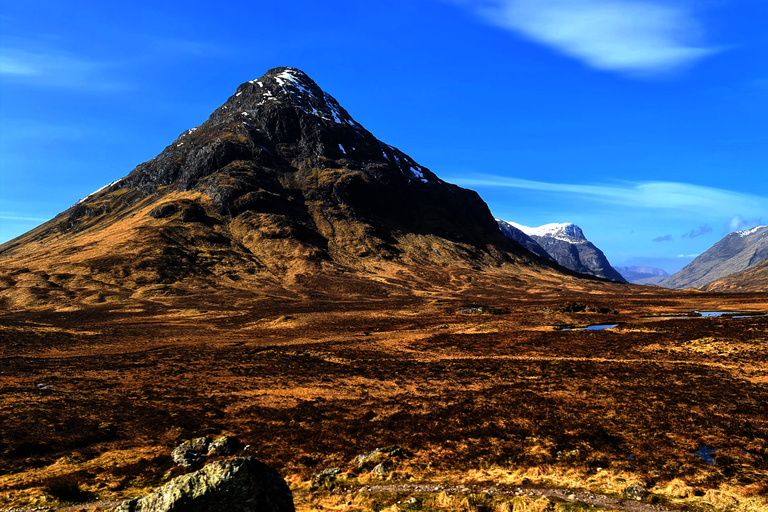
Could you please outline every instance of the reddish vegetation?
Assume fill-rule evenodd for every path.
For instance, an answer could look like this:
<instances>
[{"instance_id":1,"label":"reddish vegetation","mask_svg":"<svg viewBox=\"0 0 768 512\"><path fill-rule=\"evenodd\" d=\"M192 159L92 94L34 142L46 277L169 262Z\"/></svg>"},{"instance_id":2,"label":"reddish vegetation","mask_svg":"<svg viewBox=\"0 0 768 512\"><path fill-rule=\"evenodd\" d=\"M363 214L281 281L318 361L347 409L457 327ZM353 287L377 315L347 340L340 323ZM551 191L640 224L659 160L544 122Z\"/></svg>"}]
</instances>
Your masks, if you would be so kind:
<instances>
[{"instance_id":1,"label":"reddish vegetation","mask_svg":"<svg viewBox=\"0 0 768 512\"><path fill-rule=\"evenodd\" d=\"M504 287L477 274L474 287L463 294L395 299L313 301L255 298L243 293L170 298L119 305L96 305L73 311L9 311L0 316L2 402L0 499L7 503L25 502L53 476L71 475L102 499L114 499L154 484L173 466L168 453L179 441L201 435L235 434L251 446L250 452L297 482L333 465L357 474L352 458L376 447L398 444L411 454L395 477L427 479L463 471L494 468L573 467L587 475L606 469L640 475L648 487L681 478L702 493L725 483L764 495L768 464L767 318L652 319L646 316L701 310L768 311L765 295L716 295L594 283L576 293L549 287ZM620 323L619 327L608 331L558 331L561 326L582 326L592 323ZM701 444L716 449L717 464L709 467L692 454Z\"/></svg>"}]
</instances>

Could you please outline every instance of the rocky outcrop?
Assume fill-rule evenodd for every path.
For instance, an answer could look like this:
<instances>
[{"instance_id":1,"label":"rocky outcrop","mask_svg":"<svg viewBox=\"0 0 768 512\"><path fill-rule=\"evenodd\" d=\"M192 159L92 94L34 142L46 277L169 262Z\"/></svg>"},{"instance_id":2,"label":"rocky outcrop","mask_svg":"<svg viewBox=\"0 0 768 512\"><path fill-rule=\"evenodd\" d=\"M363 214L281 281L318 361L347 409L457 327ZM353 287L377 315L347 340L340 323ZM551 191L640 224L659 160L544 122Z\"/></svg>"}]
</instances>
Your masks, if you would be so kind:
<instances>
[{"instance_id":1,"label":"rocky outcrop","mask_svg":"<svg viewBox=\"0 0 768 512\"><path fill-rule=\"evenodd\" d=\"M188 468L200 465L206 461L208 456L226 456L235 454L241 447L240 441L235 436L223 436L213 441L207 436L184 441L172 451L171 456L173 460L177 465Z\"/></svg>"},{"instance_id":2,"label":"rocky outcrop","mask_svg":"<svg viewBox=\"0 0 768 512\"><path fill-rule=\"evenodd\" d=\"M237 458L232 460L214 462L193 473L177 477L150 495L128 501L117 508L117 512L294 512L294 507L292 494L288 486L277 472L253 458Z\"/></svg>"},{"instance_id":3,"label":"rocky outcrop","mask_svg":"<svg viewBox=\"0 0 768 512\"><path fill-rule=\"evenodd\" d=\"M201 437L185 441L175 448L171 454L173 461L178 465L184 467L192 467L205 461L208 451L208 447L211 441L209 437Z\"/></svg>"}]
</instances>

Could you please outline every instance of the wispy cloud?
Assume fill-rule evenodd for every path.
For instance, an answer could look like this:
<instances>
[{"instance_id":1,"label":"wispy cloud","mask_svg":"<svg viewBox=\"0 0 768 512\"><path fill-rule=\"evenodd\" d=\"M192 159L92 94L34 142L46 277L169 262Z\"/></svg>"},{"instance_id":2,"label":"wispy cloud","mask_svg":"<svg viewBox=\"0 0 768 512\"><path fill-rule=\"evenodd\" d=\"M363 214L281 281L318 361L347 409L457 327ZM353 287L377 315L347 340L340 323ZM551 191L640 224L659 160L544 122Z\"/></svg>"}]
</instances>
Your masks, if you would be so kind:
<instances>
[{"instance_id":1,"label":"wispy cloud","mask_svg":"<svg viewBox=\"0 0 768 512\"><path fill-rule=\"evenodd\" d=\"M0 213L0 220L7 221L12 221L35 222L44 222L50 220L50 218L45 218L37 216L30 216L18 214L8 214Z\"/></svg>"},{"instance_id":2,"label":"wispy cloud","mask_svg":"<svg viewBox=\"0 0 768 512\"><path fill-rule=\"evenodd\" d=\"M704 212L709 215L731 217L735 211L748 212L765 212L768 200L764 197L685 183L667 182L623 182L612 185L592 185L552 183L482 174L454 178L446 176L446 180L466 187L501 187L533 190L577 196L581 200L588 200L628 208L669 209L692 213L700 215Z\"/></svg>"},{"instance_id":3,"label":"wispy cloud","mask_svg":"<svg viewBox=\"0 0 768 512\"><path fill-rule=\"evenodd\" d=\"M36 49L32 50L17 47L3 49L0 59L0 75L6 80L19 82L29 85L51 88L80 88L90 90L119 90L124 89L125 85L107 76L107 70L113 66L111 64L88 59L65 51Z\"/></svg>"},{"instance_id":4,"label":"wispy cloud","mask_svg":"<svg viewBox=\"0 0 768 512\"><path fill-rule=\"evenodd\" d=\"M658 237L657 237L651 240L651 241L655 243L672 241L673 239L672 235L666 235Z\"/></svg>"},{"instance_id":5,"label":"wispy cloud","mask_svg":"<svg viewBox=\"0 0 768 512\"><path fill-rule=\"evenodd\" d=\"M681 238L694 238L708 234L714 230L706 224L696 229L693 229L688 233L681 235Z\"/></svg>"},{"instance_id":6,"label":"wispy cloud","mask_svg":"<svg viewBox=\"0 0 768 512\"><path fill-rule=\"evenodd\" d=\"M543 44L598 69L637 75L654 75L677 70L721 50L702 44L702 28L690 9L678 4L672 5L661 0L485 0L479 1L453 0L469 7L491 23L514 32L533 41Z\"/></svg>"},{"instance_id":7,"label":"wispy cloud","mask_svg":"<svg viewBox=\"0 0 768 512\"><path fill-rule=\"evenodd\" d=\"M740 231L747 230L763 225L762 218L755 218L747 219L739 215L735 215L731 220L725 227L725 233L731 233L735 231Z\"/></svg>"}]
</instances>

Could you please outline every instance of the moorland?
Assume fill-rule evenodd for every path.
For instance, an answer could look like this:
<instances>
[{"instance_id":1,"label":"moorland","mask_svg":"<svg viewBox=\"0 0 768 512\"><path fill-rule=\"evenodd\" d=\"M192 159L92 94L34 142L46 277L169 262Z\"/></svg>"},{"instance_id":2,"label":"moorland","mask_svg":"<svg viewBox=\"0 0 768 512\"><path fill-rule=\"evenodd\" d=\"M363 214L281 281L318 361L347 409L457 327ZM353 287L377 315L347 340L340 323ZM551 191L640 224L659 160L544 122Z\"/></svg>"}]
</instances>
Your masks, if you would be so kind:
<instances>
[{"instance_id":1,"label":"moorland","mask_svg":"<svg viewBox=\"0 0 768 512\"><path fill-rule=\"evenodd\" d=\"M277 469L293 489L297 510L588 510L591 506L579 493L592 493L617 500L603 510L767 510L768 498L768 317L684 317L695 311L767 312L766 294L717 294L573 279L566 289L554 278L508 284L492 272L457 270L424 277L432 285L410 295L327 296L313 299L252 294L241 291L165 296L68 308L7 309L0 314L0 507L103 509L126 498L143 494L186 470L174 465L169 453L182 441L201 436L237 435L251 455ZM627 487L638 486L650 493L639 501L626 499ZM596 324L618 325L604 330L572 329ZM566 499L540 491L564 489ZM338 468L330 478L317 477L329 468ZM481 491L506 488L507 495Z\"/></svg>"}]
</instances>

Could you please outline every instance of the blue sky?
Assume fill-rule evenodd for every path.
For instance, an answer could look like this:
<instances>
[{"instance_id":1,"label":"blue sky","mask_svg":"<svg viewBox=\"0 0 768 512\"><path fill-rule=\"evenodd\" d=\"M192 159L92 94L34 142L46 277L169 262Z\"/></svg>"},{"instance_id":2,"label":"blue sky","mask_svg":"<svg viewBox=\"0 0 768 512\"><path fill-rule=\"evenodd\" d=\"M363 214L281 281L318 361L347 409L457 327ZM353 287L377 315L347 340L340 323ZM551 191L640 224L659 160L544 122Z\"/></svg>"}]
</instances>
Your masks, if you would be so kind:
<instances>
[{"instance_id":1,"label":"blue sky","mask_svg":"<svg viewBox=\"0 0 768 512\"><path fill-rule=\"evenodd\" d=\"M531 226L554 222L575 222L615 265L653 265L675 272L730 231L768 223L768 57L768 2L761 0L443 0L232 2L215 6L208 2L0 1L0 242L11 239L59 213L87 194L127 174L138 164L153 157L185 130L201 123L244 82L258 77L274 66L295 66L305 71L378 138L401 149L445 180L478 191L497 217Z\"/></svg>"}]
</instances>

